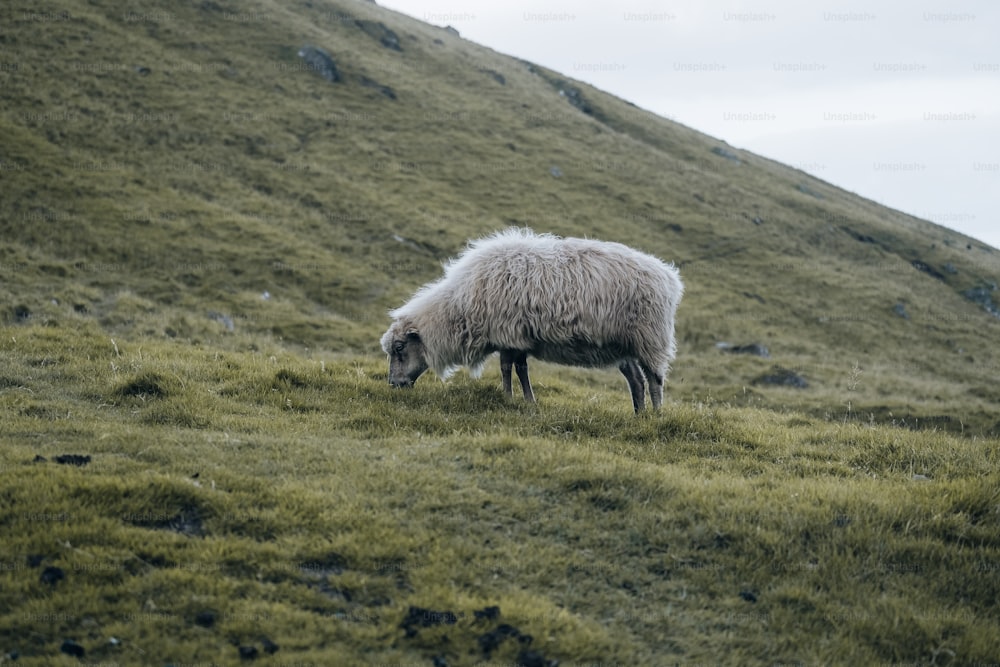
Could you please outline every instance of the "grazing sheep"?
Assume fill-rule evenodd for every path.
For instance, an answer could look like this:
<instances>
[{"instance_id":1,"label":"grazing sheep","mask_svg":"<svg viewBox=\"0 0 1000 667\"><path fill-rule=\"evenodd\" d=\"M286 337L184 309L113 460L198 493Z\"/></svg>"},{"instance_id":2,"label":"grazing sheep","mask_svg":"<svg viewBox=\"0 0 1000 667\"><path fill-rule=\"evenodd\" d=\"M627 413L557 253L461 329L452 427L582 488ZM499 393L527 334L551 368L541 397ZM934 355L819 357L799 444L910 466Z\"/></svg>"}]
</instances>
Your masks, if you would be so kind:
<instances>
[{"instance_id":1,"label":"grazing sheep","mask_svg":"<svg viewBox=\"0 0 1000 667\"><path fill-rule=\"evenodd\" d=\"M675 355L674 316L683 292L680 276L673 266L621 244L535 233L514 227L470 243L468 249L445 266L443 277L419 289L408 303L388 313L395 320L380 340L389 360L389 383L396 387L410 387L428 367L444 380L462 365L477 378L488 356L499 351L504 391L511 396L511 369L516 370L526 401L535 401L527 370L527 356L562 364L593 367L617 365L628 381L635 412L644 410L646 379L653 408L661 407L664 378Z\"/></svg>"}]
</instances>

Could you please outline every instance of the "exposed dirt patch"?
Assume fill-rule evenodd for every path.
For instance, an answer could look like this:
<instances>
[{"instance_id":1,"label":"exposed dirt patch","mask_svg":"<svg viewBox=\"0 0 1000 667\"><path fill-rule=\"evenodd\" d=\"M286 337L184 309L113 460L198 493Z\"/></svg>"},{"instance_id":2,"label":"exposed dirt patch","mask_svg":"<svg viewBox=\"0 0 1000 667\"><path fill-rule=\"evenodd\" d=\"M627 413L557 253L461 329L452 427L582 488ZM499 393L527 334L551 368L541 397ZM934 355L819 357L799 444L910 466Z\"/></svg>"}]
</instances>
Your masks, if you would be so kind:
<instances>
[{"instance_id":1,"label":"exposed dirt patch","mask_svg":"<svg viewBox=\"0 0 1000 667\"><path fill-rule=\"evenodd\" d=\"M73 465L81 467L86 465L91 462L91 456L87 455L71 454L57 455L53 460L57 463L65 465Z\"/></svg>"},{"instance_id":2,"label":"exposed dirt patch","mask_svg":"<svg viewBox=\"0 0 1000 667\"><path fill-rule=\"evenodd\" d=\"M136 398L164 398L169 394L164 381L159 375L150 373L139 376L117 388L114 393L119 397Z\"/></svg>"},{"instance_id":3,"label":"exposed dirt patch","mask_svg":"<svg viewBox=\"0 0 1000 667\"><path fill-rule=\"evenodd\" d=\"M428 628L443 624L448 625L455 625L458 621L458 617L453 611L436 611L414 606L410 606L406 615L399 626L405 631L405 636L408 638L416 637L418 629L424 628Z\"/></svg>"}]
</instances>

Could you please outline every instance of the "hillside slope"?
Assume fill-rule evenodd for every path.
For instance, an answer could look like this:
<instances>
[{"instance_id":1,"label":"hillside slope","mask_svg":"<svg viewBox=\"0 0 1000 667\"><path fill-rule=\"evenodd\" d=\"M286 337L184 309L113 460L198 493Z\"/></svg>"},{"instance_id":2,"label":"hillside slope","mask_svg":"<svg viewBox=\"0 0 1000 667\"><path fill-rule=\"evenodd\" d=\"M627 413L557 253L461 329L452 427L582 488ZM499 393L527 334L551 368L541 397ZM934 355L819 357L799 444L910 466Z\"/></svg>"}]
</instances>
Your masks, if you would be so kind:
<instances>
[{"instance_id":1,"label":"hillside slope","mask_svg":"<svg viewBox=\"0 0 1000 667\"><path fill-rule=\"evenodd\" d=\"M997 432L1000 252L954 232L874 204L786 166L739 150L561 75L476 45L454 34L364 2L147 3L139 13L105 1L68 0L57 13L12 7L2 33L0 260L0 293L4 323L96 321L112 335L170 337L239 348L257 345L263 334L312 348L375 354L388 309L440 272L440 263L474 237L513 223L565 235L584 235L626 242L679 265L688 288L678 316L680 348L669 395L809 411L819 416L931 426L972 433ZM804 389L754 383L777 367L795 372L809 383ZM729 355L716 348L719 343L765 345L769 358ZM315 48L331 56L336 70L326 68Z\"/></svg>"}]
</instances>

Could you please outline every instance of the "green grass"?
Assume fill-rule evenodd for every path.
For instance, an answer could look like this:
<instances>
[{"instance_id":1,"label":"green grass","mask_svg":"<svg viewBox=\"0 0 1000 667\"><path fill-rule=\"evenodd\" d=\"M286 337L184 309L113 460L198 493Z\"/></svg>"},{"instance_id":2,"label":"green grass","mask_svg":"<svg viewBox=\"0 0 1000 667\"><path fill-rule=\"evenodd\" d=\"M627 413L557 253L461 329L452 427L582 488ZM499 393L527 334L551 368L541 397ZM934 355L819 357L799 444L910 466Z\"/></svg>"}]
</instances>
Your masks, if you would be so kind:
<instances>
[{"instance_id":1,"label":"green grass","mask_svg":"<svg viewBox=\"0 0 1000 667\"><path fill-rule=\"evenodd\" d=\"M423 378L411 392L389 388L382 359L290 350L278 344L247 353L151 339L112 339L91 324L74 327L24 326L2 330L0 513L4 544L0 581L0 649L19 652L18 665L75 663L58 652L67 638L85 647L86 661L131 664L239 663L239 647L277 645L274 664L429 664L438 655L450 665L527 661L526 649L564 665L800 662L806 664L901 662L960 664L988 662L1000 652L997 567L1000 562L1000 441L806 417L711 402L673 400L658 414L634 417L617 374L536 366L537 407L503 396L496 366L477 382L461 374L448 383ZM487 655L479 642L503 623L532 638L529 645L509 637ZM442 613L417 615L431 623L454 616L454 624L402 627L411 607ZM56 463L65 453L91 457L83 466ZM41 580L50 566L65 573L55 584ZM474 613L498 605L500 617L479 620Z\"/></svg>"}]
</instances>

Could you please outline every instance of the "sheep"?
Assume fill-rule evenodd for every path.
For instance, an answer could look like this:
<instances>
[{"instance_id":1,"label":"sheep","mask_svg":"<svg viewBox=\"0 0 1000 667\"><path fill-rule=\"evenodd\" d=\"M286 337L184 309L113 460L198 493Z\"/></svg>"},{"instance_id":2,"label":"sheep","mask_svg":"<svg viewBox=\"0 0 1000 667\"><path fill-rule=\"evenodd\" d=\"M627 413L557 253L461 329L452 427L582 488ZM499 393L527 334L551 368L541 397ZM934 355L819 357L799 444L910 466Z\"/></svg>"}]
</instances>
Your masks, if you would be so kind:
<instances>
[{"instance_id":1,"label":"sheep","mask_svg":"<svg viewBox=\"0 0 1000 667\"><path fill-rule=\"evenodd\" d=\"M429 367L444 381L461 366L467 367L474 378L479 376L488 357L499 351L503 391L512 398L511 371L516 371L526 401L535 402L528 374L527 357L567 365L597 367L617 365L627 381L636 414L645 409L645 381L654 410L661 407L664 380L676 353L673 319L684 289L678 270L656 258L618 243L534 233L529 229L511 228L469 243L468 248L445 265L443 277L420 288L406 304L388 313L393 322L381 339L381 346L389 359L389 383L395 387L411 387Z\"/></svg>"}]
</instances>

